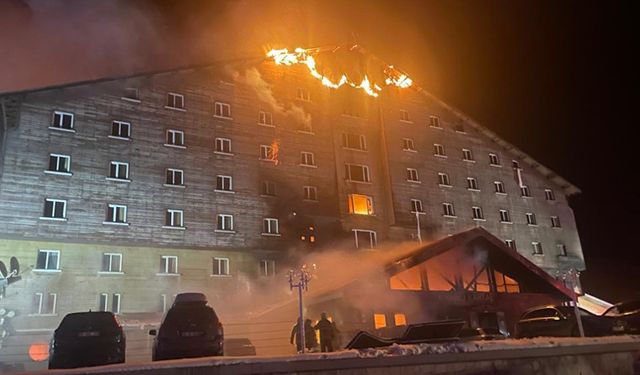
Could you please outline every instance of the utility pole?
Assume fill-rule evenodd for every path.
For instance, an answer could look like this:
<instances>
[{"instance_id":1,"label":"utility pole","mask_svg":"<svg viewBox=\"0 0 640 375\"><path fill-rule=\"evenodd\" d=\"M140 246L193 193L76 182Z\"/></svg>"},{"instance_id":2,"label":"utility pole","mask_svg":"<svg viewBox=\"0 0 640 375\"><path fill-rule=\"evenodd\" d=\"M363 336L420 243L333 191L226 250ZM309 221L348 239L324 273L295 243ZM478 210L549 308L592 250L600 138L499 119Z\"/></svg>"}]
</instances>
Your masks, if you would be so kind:
<instances>
[{"instance_id":1,"label":"utility pole","mask_svg":"<svg viewBox=\"0 0 640 375\"><path fill-rule=\"evenodd\" d=\"M576 318L578 328L580 337L585 337L584 330L581 317L580 310L578 306L577 294L576 289L578 285L579 272L576 269L572 268L566 272L562 274L563 280L567 281L570 286L571 290L573 294L572 300L574 309L574 314Z\"/></svg>"},{"instance_id":2,"label":"utility pole","mask_svg":"<svg viewBox=\"0 0 640 375\"><path fill-rule=\"evenodd\" d=\"M304 353L306 344L304 328L303 309L303 290L308 292L308 284L311 279L311 272L307 268L306 264L297 270L290 269L288 275L288 280L292 291L294 287L298 289L299 314L298 321L298 339L301 344L301 352Z\"/></svg>"}]
</instances>

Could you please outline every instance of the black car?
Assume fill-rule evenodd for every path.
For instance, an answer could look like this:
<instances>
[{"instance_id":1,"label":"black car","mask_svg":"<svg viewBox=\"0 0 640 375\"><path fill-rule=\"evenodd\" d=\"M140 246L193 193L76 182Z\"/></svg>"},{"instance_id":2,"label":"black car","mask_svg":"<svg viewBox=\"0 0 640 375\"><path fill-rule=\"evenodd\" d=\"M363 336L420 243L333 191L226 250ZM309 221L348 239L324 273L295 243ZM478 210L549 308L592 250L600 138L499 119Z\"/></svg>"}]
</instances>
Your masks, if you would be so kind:
<instances>
[{"instance_id":1,"label":"black car","mask_svg":"<svg viewBox=\"0 0 640 375\"><path fill-rule=\"evenodd\" d=\"M155 336L152 352L152 361L172 359L223 355L223 328L213 308L207 305L206 297L201 293L182 293L177 296L174 303L165 316L158 331L151 329L148 334Z\"/></svg>"},{"instance_id":2,"label":"black car","mask_svg":"<svg viewBox=\"0 0 640 375\"><path fill-rule=\"evenodd\" d=\"M570 306L551 306L545 306L537 307L527 310L516 324L516 336L519 338L526 338L542 336L580 336L577 321L575 317L574 307ZM613 320L606 317L595 315L583 309L579 308L578 310L580 314L585 336L602 336L611 334Z\"/></svg>"},{"instance_id":3,"label":"black car","mask_svg":"<svg viewBox=\"0 0 640 375\"><path fill-rule=\"evenodd\" d=\"M50 345L49 362L49 369L75 368L80 367L104 365L125 362L126 337L113 312L80 312L69 314L64 317L59 326L55 331Z\"/></svg>"},{"instance_id":4,"label":"black car","mask_svg":"<svg viewBox=\"0 0 640 375\"><path fill-rule=\"evenodd\" d=\"M640 299L634 300L626 301L615 304L605 311L602 316L613 319L613 324L612 329L614 334L619 334L623 333L628 334L638 334L640 331Z\"/></svg>"}]
</instances>

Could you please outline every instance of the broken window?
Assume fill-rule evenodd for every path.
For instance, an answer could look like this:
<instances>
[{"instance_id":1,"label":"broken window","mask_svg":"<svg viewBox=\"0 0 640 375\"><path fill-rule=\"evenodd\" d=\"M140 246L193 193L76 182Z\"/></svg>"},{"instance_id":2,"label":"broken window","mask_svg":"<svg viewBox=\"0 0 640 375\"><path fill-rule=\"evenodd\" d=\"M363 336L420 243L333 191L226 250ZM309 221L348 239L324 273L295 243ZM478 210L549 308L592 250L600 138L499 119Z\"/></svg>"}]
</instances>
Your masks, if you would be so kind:
<instances>
[{"instance_id":1,"label":"broken window","mask_svg":"<svg viewBox=\"0 0 640 375\"><path fill-rule=\"evenodd\" d=\"M353 214L366 215L372 215L374 214L372 198L368 196L364 195L354 194L348 194L348 201L349 213Z\"/></svg>"}]
</instances>

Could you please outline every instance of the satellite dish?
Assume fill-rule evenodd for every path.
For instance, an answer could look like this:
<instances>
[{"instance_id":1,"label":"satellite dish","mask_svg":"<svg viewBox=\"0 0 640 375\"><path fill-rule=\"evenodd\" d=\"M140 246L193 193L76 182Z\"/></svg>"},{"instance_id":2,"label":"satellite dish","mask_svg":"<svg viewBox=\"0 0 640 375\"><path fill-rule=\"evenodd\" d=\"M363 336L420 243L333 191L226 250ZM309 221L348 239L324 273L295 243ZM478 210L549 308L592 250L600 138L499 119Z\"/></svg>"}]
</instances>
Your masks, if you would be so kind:
<instances>
[{"instance_id":1,"label":"satellite dish","mask_svg":"<svg viewBox=\"0 0 640 375\"><path fill-rule=\"evenodd\" d=\"M5 277L8 275L8 271L5 265L1 260L0 262L0 277L4 278Z\"/></svg>"},{"instance_id":2,"label":"satellite dish","mask_svg":"<svg viewBox=\"0 0 640 375\"><path fill-rule=\"evenodd\" d=\"M20 268L19 263L16 257L11 257L10 260L10 268L12 272L14 275L18 275L20 271Z\"/></svg>"}]
</instances>

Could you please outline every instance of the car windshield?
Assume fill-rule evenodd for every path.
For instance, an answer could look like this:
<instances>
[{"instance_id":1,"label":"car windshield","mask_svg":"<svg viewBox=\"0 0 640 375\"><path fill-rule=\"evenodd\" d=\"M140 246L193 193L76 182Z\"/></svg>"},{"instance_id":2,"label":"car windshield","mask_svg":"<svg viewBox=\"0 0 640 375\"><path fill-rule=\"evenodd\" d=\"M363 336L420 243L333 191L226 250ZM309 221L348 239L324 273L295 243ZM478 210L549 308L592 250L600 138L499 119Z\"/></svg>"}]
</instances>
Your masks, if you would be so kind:
<instances>
[{"instance_id":1,"label":"car windshield","mask_svg":"<svg viewBox=\"0 0 640 375\"><path fill-rule=\"evenodd\" d=\"M57 333L63 335L74 335L82 332L97 331L103 333L113 332L117 331L118 324L111 313L105 312L90 312L88 313L76 313L65 316L57 330Z\"/></svg>"},{"instance_id":2,"label":"car windshield","mask_svg":"<svg viewBox=\"0 0 640 375\"><path fill-rule=\"evenodd\" d=\"M212 308L203 303L193 302L183 303L174 305L168 312L160 328L160 335L166 336L179 335L184 332L205 333L210 333L214 331L218 319Z\"/></svg>"}]
</instances>

